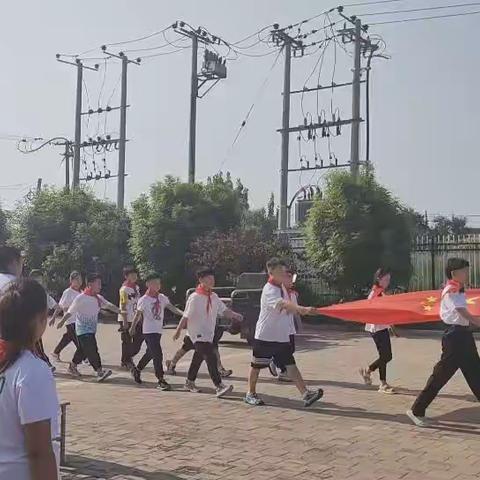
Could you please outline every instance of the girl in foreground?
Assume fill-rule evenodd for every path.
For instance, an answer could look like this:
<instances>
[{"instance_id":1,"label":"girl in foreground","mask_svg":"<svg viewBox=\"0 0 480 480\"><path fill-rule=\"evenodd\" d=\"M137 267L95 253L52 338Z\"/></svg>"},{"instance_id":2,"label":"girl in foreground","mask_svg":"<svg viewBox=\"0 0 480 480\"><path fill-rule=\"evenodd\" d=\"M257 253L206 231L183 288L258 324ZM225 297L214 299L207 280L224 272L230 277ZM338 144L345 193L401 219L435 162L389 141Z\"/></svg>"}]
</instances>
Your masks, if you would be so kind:
<instances>
[{"instance_id":1,"label":"girl in foreground","mask_svg":"<svg viewBox=\"0 0 480 480\"><path fill-rule=\"evenodd\" d=\"M53 375L47 363L37 356L35 347L45 330L47 322L47 296L42 286L33 280L20 280L12 282L0 299L0 480L58 480L58 449L54 448L52 439L58 437L58 417L59 405Z\"/></svg>"}]
</instances>

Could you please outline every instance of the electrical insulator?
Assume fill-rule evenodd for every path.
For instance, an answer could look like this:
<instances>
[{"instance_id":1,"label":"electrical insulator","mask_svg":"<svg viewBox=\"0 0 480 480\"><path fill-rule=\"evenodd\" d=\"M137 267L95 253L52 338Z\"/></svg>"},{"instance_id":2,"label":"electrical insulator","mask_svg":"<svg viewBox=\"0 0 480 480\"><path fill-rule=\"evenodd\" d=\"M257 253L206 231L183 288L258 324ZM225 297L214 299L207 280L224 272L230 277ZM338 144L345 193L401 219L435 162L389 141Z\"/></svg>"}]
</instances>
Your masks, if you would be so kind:
<instances>
[{"instance_id":1,"label":"electrical insulator","mask_svg":"<svg viewBox=\"0 0 480 480\"><path fill-rule=\"evenodd\" d=\"M307 167L305 168L309 169L310 167L310 163L307 159L306 163Z\"/></svg>"}]
</instances>

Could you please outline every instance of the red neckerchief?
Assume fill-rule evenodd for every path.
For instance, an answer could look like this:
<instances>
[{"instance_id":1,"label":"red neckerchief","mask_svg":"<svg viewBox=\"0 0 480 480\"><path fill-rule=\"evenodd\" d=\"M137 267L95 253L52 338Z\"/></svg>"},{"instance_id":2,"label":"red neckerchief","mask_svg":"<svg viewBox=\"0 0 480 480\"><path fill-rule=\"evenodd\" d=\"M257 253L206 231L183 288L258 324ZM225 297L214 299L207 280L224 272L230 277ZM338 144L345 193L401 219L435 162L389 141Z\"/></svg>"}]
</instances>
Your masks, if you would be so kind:
<instances>
[{"instance_id":1,"label":"red neckerchief","mask_svg":"<svg viewBox=\"0 0 480 480\"><path fill-rule=\"evenodd\" d=\"M137 285L135 282L131 282L125 281L123 284L124 287L130 288L136 291Z\"/></svg>"},{"instance_id":2,"label":"red neckerchief","mask_svg":"<svg viewBox=\"0 0 480 480\"><path fill-rule=\"evenodd\" d=\"M153 312L156 316L158 315L160 311L160 307L159 292L155 292L148 288L145 294L145 295L155 299L155 301L153 307Z\"/></svg>"},{"instance_id":3,"label":"red neckerchief","mask_svg":"<svg viewBox=\"0 0 480 480\"><path fill-rule=\"evenodd\" d=\"M13 349L13 347L11 343L7 341L0 339L0 364L5 362Z\"/></svg>"},{"instance_id":4,"label":"red neckerchief","mask_svg":"<svg viewBox=\"0 0 480 480\"><path fill-rule=\"evenodd\" d=\"M275 281L271 275L270 275L268 279L268 283L280 289L282 299L284 296L284 292L282 287L283 287L281 283L280 284Z\"/></svg>"},{"instance_id":5,"label":"red neckerchief","mask_svg":"<svg viewBox=\"0 0 480 480\"><path fill-rule=\"evenodd\" d=\"M373 285L372 289L370 293L374 292L373 293L373 296L370 298L374 298L379 297L384 295L384 293L385 289L382 287L377 285Z\"/></svg>"},{"instance_id":6,"label":"red neckerchief","mask_svg":"<svg viewBox=\"0 0 480 480\"><path fill-rule=\"evenodd\" d=\"M212 293L212 290L205 288L202 284L198 285L195 291L198 294L203 295L208 297L207 302L207 313L208 315L212 307L212 301L211 297Z\"/></svg>"},{"instance_id":7,"label":"red neckerchief","mask_svg":"<svg viewBox=\"0 0 480 480\"><path fill-rule=\"evenodd\" d=\"M101 307L101 302L99 297L98 294L94 293L91 287L88 287L84 289L83 293L88 296L95 297L97 301L99 307Z\"/></svg>"},{"instance_id":8,"label":"red neckerchief","mask_svg":"<svg viewBox=\"0 0 480 480\"><path fill-rule=\"evenodd\" d=\"M445 289L444 288L445 293L463 293L464 291L464 285L456 280L451 279L446 282Z\"/></svg>"}]
</instances>

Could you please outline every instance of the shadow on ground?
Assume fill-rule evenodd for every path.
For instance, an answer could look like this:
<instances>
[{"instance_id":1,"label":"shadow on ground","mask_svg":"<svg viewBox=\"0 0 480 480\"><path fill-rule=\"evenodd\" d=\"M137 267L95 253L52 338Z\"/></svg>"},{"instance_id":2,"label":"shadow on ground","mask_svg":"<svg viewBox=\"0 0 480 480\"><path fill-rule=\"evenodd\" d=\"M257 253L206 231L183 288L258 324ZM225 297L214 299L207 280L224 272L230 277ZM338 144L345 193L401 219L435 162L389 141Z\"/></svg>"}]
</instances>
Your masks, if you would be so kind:
<instances>
[{"instance_id":1,"label":"shadow on ground","mask_svg":"<svg viewBox=\"0 0 480 480\"><path fill-rule=\"evenodd\" d=\"M78 478L89 480L97 479L100 480L108 480L112 479L119 480L183 480L187 477L181 476L183 472L175 473L158 470L154 472L149 472L135 467L131 467L111 462L75 455L68 455L67 462L67 466L62 468L62 480L75 480ZM198 471L194 472L187 468L189 474L198 473Z\"/></svg>"}]
</instances>

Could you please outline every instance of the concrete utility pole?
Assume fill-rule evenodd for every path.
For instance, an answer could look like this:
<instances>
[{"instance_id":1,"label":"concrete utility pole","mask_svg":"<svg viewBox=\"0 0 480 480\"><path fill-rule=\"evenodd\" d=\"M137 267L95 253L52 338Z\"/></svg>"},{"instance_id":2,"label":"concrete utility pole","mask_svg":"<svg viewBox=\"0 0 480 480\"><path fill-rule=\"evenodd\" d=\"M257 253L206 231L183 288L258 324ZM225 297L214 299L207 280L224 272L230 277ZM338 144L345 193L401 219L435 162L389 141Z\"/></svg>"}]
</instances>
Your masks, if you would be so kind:
<instances>
[{"instance_id":1,"label":"concrete utility pole","mask_svg":"<svg viewBox=\"0 0 480 480\"><path fill-rule=\"evenodd\" d=\"M63 155L64 156L65 168L65 187L68 192L70 189L70 159L72 155L71 147L71 143L67 140L65 143L65 151Z\"/></svg>"},{"instance_id":2,"label":"concrete utility pole","mask_svg":"<svg viewBox=\"0 0 480 480\"><path fill-rule=\"evenodd\" d=\"M354 40L354 62L352 88L352 115L350 159L351 163L350 169L353 176L357 177L359 172L360 158L360 124L361 120L360 115L361 73L361 67L362 25L361 21L358 17L355 21Z\"/></svg>"},{"instance_id":3,"label":"concrete utility pole","mask_svg":"<svg viewBox=\"0 0 480 480\"><path fill-rule=\"evenodd\" d=\"M192 184L195 182L195 172L196 160L195 156L196 152L196 117L198 89L197 68L198 44L198 39L196 35L191 35L192 43L191 75L190 115L189 134L189 147L188 170L188 182Z\"/></svg>"},{"instance_id":4,"label":"concrete utility pole","mask_svg":"<svg viewBox=\"0 0 480 480\"><path fill-rule=\"evenodd\" d=\"M191 39L192 43L191 75L190 109L189 132L188 173L188 182L192 184L195 183L196 160L196 127L197 105L197 98L202 98L222 79L226 78L227 72L225 64L227 62L215 53L206 49L204 59L200 73L198 73L198 46L199 42L205 45L215 45L227 44L220 37L212 35L201 27L194 29L185 22L181 21L177 21L172 25L176 33ZM201 96L199 93L202 86L209 81L215 81Z\"/></svg>"}]
</instances>

